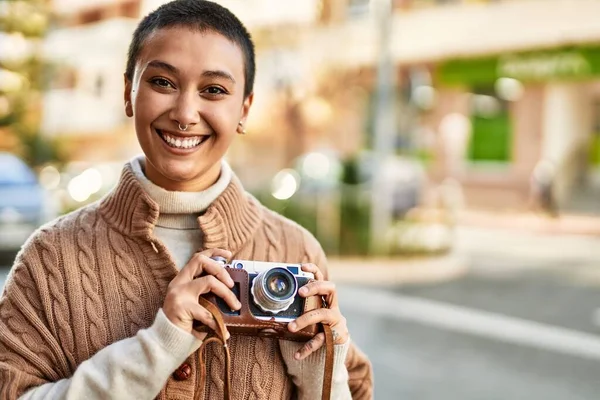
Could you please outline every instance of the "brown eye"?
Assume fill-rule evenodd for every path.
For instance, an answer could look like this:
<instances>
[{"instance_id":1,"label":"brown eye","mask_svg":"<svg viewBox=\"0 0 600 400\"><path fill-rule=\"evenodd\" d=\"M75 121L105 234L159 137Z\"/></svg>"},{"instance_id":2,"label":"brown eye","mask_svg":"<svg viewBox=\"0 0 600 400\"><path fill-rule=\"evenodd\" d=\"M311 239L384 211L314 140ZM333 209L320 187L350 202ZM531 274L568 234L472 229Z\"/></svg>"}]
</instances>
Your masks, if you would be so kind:
<instances>
[{"instance_id":1,"label":"brown eye","mask_svg":"<svg viewBox=\"0 0 600 400\"><path fill-rule=\"evenodd\" d=\"M150 82L157 86L161 88L173 88L173 85L167 80L163 78L153 78L155 79L151 79Z\"/></svg>"},{"instance_id":2,"label":"brown eye","mask_svg":"<svg viewBox=\"0 0 600 400\"><path fill-rule=\"evenodd\" d=\"M222 89L220 87L212 86L207 89L206 92L211 95L215 95L226 94L226 92Z\"/></svg>"}]
</instances>

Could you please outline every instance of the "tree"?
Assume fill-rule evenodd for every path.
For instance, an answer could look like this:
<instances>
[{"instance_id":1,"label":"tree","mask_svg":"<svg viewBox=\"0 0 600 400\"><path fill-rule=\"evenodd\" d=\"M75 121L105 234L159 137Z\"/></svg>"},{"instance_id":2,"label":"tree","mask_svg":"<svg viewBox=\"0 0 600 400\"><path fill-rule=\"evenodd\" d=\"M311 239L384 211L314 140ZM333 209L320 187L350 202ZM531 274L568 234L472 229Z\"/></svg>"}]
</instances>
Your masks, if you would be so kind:
<instances>
[{"instance_id":1,"label":"tree","mask_svg":"<svg viewBox=\"0 0 600 400\"><path fill-rule=\"evenodd\" d=\"M41 47L44 35L48 27L49 15L48 2L43 0L12 0L0 2L0 64L0 149L7 150L19 155L32 166L36 167L51 161L60 161L59 144L54 140L47 138L40 132L42 100L45 80L45 67L42 57Z\"/></svg>"}]
</instances>

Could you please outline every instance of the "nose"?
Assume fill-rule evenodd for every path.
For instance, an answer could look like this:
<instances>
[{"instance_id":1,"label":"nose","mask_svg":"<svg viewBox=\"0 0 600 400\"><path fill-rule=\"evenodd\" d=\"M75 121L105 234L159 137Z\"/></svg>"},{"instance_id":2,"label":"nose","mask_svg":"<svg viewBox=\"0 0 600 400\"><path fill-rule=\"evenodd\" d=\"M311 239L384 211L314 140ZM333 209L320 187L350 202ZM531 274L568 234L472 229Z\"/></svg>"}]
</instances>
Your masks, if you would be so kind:
<instances>
[{"instance_id":1,"label":"nose","mask_svg":"<svg viewBox=\"0 0 600 400\"><path fill-rule=\"evenodd\" d=\"M176 98L174 103L169 113L170 119L180 126L192 126L196 124L200 121L200 99L196 91L182 91Z\"/></svg>"}]
</instances>

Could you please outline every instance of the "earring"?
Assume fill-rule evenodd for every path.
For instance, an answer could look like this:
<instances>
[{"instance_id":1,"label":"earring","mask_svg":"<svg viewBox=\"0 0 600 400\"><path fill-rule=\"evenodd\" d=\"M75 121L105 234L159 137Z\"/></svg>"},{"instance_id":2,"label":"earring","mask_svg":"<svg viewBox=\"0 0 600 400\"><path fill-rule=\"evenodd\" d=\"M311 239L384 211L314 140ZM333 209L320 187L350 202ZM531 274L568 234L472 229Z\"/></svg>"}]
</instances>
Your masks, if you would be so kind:
<instances>
[{"instance_id":1,"label":"earring","mask_svg":"<svg viewBox=\"0 0 600 400\"><path fill-rule=\"evenodd\" d=\"M243 125L241 121L238 124L238 130L237 128L238 133L244 135L246 134L246 130L245 130Z\"/></svg>"}]
</instances>

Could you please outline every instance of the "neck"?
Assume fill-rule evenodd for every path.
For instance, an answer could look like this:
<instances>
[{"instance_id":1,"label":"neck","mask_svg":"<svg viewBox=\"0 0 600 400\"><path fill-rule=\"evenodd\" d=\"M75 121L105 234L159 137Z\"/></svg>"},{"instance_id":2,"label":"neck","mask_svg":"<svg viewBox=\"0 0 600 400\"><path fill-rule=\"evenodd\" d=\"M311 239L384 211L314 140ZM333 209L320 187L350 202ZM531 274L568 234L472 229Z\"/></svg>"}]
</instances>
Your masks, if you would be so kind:
<instances>
[{"instance_id":1,"label":"neck","mask_svg":"<svg viewBox=\"0 0 600 400\"><path fill-rule=\"evenodd\" d=\"M168 191L175 192L201 192L213 186L218 180L220 176L222 163L217 163L211 167L200 176L190 180L177 181L167 178L161 174L145 159L144 162L144 174L152 183Z\"/></svg>"}]
</instances>

